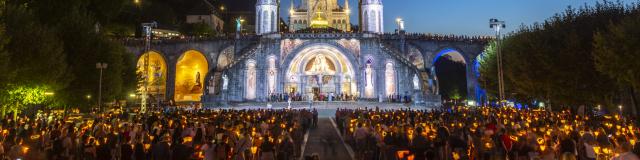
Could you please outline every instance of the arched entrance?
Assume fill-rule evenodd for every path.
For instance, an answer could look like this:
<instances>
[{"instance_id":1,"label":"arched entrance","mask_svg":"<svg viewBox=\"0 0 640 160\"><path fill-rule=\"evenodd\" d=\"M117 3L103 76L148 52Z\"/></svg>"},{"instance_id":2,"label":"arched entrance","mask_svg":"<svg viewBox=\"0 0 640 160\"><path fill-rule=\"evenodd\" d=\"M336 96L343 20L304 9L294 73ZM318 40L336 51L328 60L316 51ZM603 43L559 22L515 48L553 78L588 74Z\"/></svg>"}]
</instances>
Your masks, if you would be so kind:
<instances>
[{"instance_id":1,"label":"arched entrance","mask_svg":"<svg viewBox=\"0 0 640 160\"><path fill-rule=\"evenodd\" d=\"M466 98L468 93L467 86L467 63L465 57L458 51L454 49L446 49L439 52L434 58L432 63L435 71L437 87L437 93L442 96L446 99L450 99L462 100Z\"/></svg>"},{"instance_id":2,"label":"arched entrance","mask_svg":"<svg viewBox=\"0 0 640 160\"><path fill-rule=\"evenodd\" d=\"M188 102L199 101L203 93L204 87L204 83L205 75L207 75L208 69L208 65L206 57L200 52L193 50L189 50L181 55L177 62L176 68L175 85L175 93L174 100L177 102Z\"/></svg>"},{"instance_id":3,"label":"arched entrance","mask_svg":"<svg viewBox=\"0 0 640 160\"><path fill-rule=\"evenodd\" d=\"M289 93L296 93L301 94L306 97L315 97L315 99L320 96L338 95L342 94L347 95L357 95L358 90L353 65L346 55L344 55L342 51L333 46L326 44L321 44L304 48L292 59L288 65L285 76L285 90Z\"/></svg>"},{"instance_id":4,"label":"arched entrance","mask_svg":"<svg viewBox=\"0 0 640 160\"><path fill-rule=\"evenodd\" d=\"M165 60L161 54L153 51L150 51L140 56L137 62L137 69L136 73L142 78L146 79L148 86L148 94L151 95L151 98L158 100L158 99L163 100L166 92L167 65ZM141 80L142 84L138 84L137 93L142 93L145 87L144 80ZM148 55L149 68L147 68L147 72L145 74L145 59ZM148 79L146 78L148 75Z\"/></svg>"},{"instance_id":5,"label":"arched entrance","mask_svg":"<svg viewBox=\"0 0 640 160\"><path fill-rule=\"evenodd\" d=\"M208 82L209 87L207 91L209 95L218 95L223 89L223 81L222 83L223 71L230 65L234 58L234 46L230 46L221 51L218 55L216 66L214 70L211 71L214 73L210 73L210 78Z\"/></svg>"}]
</instances>

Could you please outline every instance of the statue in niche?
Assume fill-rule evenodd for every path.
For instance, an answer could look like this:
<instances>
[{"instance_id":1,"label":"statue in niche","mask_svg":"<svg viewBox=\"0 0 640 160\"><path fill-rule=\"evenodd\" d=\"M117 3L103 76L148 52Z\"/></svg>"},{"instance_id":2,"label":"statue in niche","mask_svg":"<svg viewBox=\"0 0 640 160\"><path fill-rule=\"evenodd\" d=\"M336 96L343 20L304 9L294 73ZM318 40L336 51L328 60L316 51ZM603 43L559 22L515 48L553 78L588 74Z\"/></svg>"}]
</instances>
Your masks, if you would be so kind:
<instances>
[{"instance_id":1,"label":"statue in niche","mask_svg":"<svg viewBox=\"0 0 640 160\"><path fill-rule=\"evenodd\" d=\"M365 71L366 82L365 86L370 86L374 85L372 83L372 71L371 64L367 64Z\"/></svg>"},{"instance_id":2,"label":"statue in niche","mask_svg":"<svg viewBox=\"0 0 640 160\"><path fill-rule=\"evenodd\" d=\"M228 88L228 78L226 74L225 75L224 74L222 78L223 80L223 88L222 86L223 90L227 90Z\"/></svg>"},{"instance_id":3,"label":"statue in niche","mask_svg":"<svg viewBox=\"0 0 640 160\"><path fill-rule=\"evenodd\" d=\"M274 69L270 69L268 72L268 77L269 83L268 81L269 89L269 93L273 93L275 92L276 82L275 83L276 79L276 74Z\"/></svg>"},{"instance_id":4,"label":"statue in niche","mask_svg":"<svg viewBox=\"0 0 640 160\"><path fill-rule=\"evenodd\" d=\"M211 76L209 80L208 79L208 84L207 88L208 94L215 94L215 89L216 91L215 87L214 76Z\"/></svg>"},{"instance_id":5,"label":"statue in niche","mask_svg":"<svg viewBox=\"0 0 640 160\"><path fill-rule=\"evenodd\" d=\"M387 95L391 95L394 94L395 90L395 71L393 67L393 64L389 63L386 65L385 76L386 84L386 89Z\"/></svg>"},{"instance_id":6,"label":"statue in niche","mask_svg":"<svg viewBox=\"0 0 640 160\"><path fill-rule=\"evenodd\" d=\"M414 90L419 90L420 88L419 82L419 78L418 78L417 74L414 74L413 79L413 86Z\"/></svg>"},{"instance_id":7,"label":"statue in niche","mask_svg":"<svg viewBox=\"0 0 640 160\"><path fill-rule=\"evenodd\" d=\"M365 97L370 98L375 98L376 95L375 94L373 80L373 71L372 67L371 60L368 60L366 65L365 72Z\"/></svg>"},{"instance_id":8,"label":"statue in niche","mask_svg":"<svg viewBox=\"0 0 640 160\"><path fill-rule=\"evenodd\" d=\"M315 74L324 73L332 74L336 72L334 70L330 68L328 61L327 63L327 59L324 55L320 54L315 57L313 64L309 70L308 71Z\"/></svg>"},{"instance_id":9,"label":"statue in niche","mask_svg":"<svg viewBox=\"0 0 640 160\"><path fill-rule=\"evenodd\" d=\"M190 92L190 93L194 94L201 93L203 88L203 87L200 81L200 72L196 72L195 79L195 84L192 88Z\"/></svg>"},{"instance_id":10,"label":"statue in niche","mask_svg":"<svg viewBox=\"0 0 640 160\"><path fill-rule=\"evenodd\" d=\"M255 87L255 81L256 83L255 74L255 70L251 69L250 69L248 73L248 84L249 82L248 87L250 89L254 89Z\"/></svg>"}]
</instances>

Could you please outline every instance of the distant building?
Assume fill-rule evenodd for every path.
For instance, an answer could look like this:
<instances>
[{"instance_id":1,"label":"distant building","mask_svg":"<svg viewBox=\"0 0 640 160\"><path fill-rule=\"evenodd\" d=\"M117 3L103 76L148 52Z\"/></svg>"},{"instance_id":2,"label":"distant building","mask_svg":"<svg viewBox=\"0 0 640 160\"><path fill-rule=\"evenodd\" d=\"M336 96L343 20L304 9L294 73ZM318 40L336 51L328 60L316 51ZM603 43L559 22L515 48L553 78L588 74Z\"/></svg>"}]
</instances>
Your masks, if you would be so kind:
<instances>
[{"instance_id":1,"label":"distant building","mask_svg":"<svg viewBox=\"0 0 640 160\"><path fill-rule=\"evenodd\" d=\"M180 32L174 30L164 29L152 29L152 33L154 37L161 38L171 38L178 37L182 36Z\"/></svg>"},{"instance_id":2,"label":"distant building","mask_svg":"<svg viewBox=\"0 0 640 160\"><path fill-rule=\"evenodd\" d=\"M296 31L308 28L332 28L337 29L343 31L351 31L350 19L350 15L349 2L345 1L344 7L339 5L337 0L302 0L302 3L296 6L292 1L291 7L289 10L290 17L289 20L289 31L293 32Z\"/></svg>"},{"instance_id":3,"label":"distant building","mask_svg":"<svg viewBox=\"0 0 640 160\"><path fill-rule=\"evenodd\" d=\"M223 20L218 14L215 6L206 0L201 0L201 3L191 10L191 12L187 14L186 19L186 23L191 24L199 23L203 23L209 25L212 29L214 31L218 32L222 32L224 27L224 22Z\"/></svg>"}]
</instances>

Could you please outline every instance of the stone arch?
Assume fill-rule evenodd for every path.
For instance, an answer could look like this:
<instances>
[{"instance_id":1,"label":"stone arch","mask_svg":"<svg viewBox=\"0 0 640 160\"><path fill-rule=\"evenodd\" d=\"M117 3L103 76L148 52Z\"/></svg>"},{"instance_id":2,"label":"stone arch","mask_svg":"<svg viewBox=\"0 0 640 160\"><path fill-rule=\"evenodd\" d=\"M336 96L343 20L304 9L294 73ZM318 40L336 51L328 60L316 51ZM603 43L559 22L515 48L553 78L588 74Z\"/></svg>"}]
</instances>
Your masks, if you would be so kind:
<instances>
[{"instance_id":1,"label":"stone arch","mask_svg":"<svg viewBox=\"0 0 640 160\"><path fill-rule=\"evenodd\" d=\"M302 91L303 87L309 87L301 81L300 76L303 74L304 68L300 68L306 65L313 55L326 55L327 58L335 64L336 71L340 70L340 74L335 74L330 80L336 84L334 90L336 93L341 92L348 92L348 94L355 95L357 92L357 80L358 74L357 67L358 65L357 60L351 52L332 40L331 42L306 42L294 49L291 53L286 56L281 64L286 64L282 66L280 75L287 78L282 78L283 85L285 91L295 90L297 92Z\"/></svg>"},{"instance_id":2,"label":"stone arch","mask_svg":"<svg viewBox=\"0 0 640 160\"><path fill-rule=\"evenodd\" d=\"M209 69L207 57L201 52L196 50L187 50L180 55L176 62L175 81L175 85L174 100L177 102L190 102L199 101L204 92L204 86L205 78L208 73Z\"/></svg>"},{"instance_id":3,"label":"stone arch","mask_svg":"<svg viewBox=\"0 0 640 160\"><path fill-rule=\"evenodd\" d=\"M365 55L365 60L363 64L363 79L362 77L363 83L364 88L363 86L361 97L362 96L366 98L374 98L377 96L376 93L376 89L375 87L377 83L376 82L376 70L374 66L375 66L375 60L372 55Z\"/></svg>"},{"instance_id":4,"label":"stone arch","mask_svg":"<svg viewBox=\"0 0 640 160\"><path fill-rule=\"evenodd\" d=\"M137 69L137 73L141 73L144 77L148 76L147 83L149 84L147 89L149 95L155 98L164 99L164 95L166 95L167 81L167 76L168 68L167 61L163 54L157 51L152 50L145 53L139 55L138 58L136 67ZM149 56L149 67L146 74L144 72L145 68L144 67L144 60L147 55ZM137 90L138 93L142 93L144 89L144 84L139 84Z\"/></svg>"},{"instance_id":5,"label":"stone arch","mask_svg":"<svg viewBox=\"0 0 640 160\"><path fill-rule=\"evenodd\" d=\"M450 56L451 60L457 62L461 62L464 66L464 75L466 82L465 84L466 90L460 90L459 92L465 91L467 93L467 97L460 97L465 98L472 97L475 91L473 88L475 88L474 83L473 74L471 70L473 65L468 59L465 54L456 48L451 47L447 47L439 50L435 55L431 63L433 74L437 88L435 93L442 94L441 91L442 84L439 77L440 73L437 72L436 62L444 56Z\"/></svg>"},{"instance_id":6,"label":"stone arch","mask_svg":"<svg viewBox=\"0 0 640 160\"><path fill-rule=\"evenodd\" d=\"M229 46L219 51L221 52L217 55L216 62L215 72L220 72L226 68L227 66L233 62L235 54L235 50L234 46Z\"/></svg>"},{"instance_id":7,"label":"stone arch","mask_svg":"<svg viewBox=\"0 0 640 160\"><path fill-rule=\"evenodd\" d=\"M397 94L397 79L396 77L397 75L394 62L391 60L387 60L385 63L384 73L385 87L385 93L387 97L392 95Z\"/></svg>"},{"instance_id":8,"label":"stone arch","mask_svg":"<svg viewBox=\"0 0 640 160\"><path fill-rule=\"evenodd\" d=\"M235 54L234 46L227 46L225 47L221 47L219 52L216 56L211 58L215 63L209 65L213 65L207 75L207 80L204 84L207 86L205 90L207 95L217 95L221 92L222 88L222 79L223 73L227 66L233 62Z\"/></svg>"},{"instance_id":9,"label":"stone arch","mask_svg":"<svg viewBox=\"0 0 640 160\"><path fill-rule=\"evenodd\" d=\"M248 59L245 64L246 65L246 69L245 74L246 72L245 81L245 94L244 98L247 100L256 100L257 96L256 92L258 83L257 82L257 61L253 59Z\"/></svg>"},{"instance_id":10,"label":"stone arch","mask_svg":"<svg viewBox=\"0 0 640 160\"><path fill-rule=\"evenodd\" d=\"M434 65L437 60L443 56L447 55L452 56L453 59L454 57L454 61L460 61L466 64L468 64L469 61L465 54L459 49L451 47L446 47L448 48L445 48L438 50L437 54L434 56L431 64Z\"/></svg>"},{"instance_id":11,"label":"stone arch","mask_svg":"<svg viewBox=\"0 0 640 160\"><path fill-rule=\"evenodd\" d=\"M278 74L277 63L277 58L274 54L267 56L267 68L266 72L267 82L267 95L276 93L277 85Z\"/></svg>"},{"instance_id":12,"label":"stone arch","mask_svg":"<svg viewBox=\"0 0 640 160\"><path fill-rule=\"evenodd\" d=\"M306 49L314 47L328 47L336 50L343 54L352 65L353 65L354 69L358 68L354 68L359 64L356 57L353 55L356 55L336 42L319 42L307 41L300 45L299 45L290 52L290 54L287 54L283 61L279 64L288 64L280 69L285 69L290 68L291 63L295 57Z\"/></svg>"},{"instance_id":13,"label":"stone arch","mask_svg":"<svg viewBox=\"0 0 640 160\"><path fill-rule=\"evenodd\" d=\"M426 69L425 56L423 55L423 51L418 47L414 45L410 44L408 46L407 44L408 51L407 49L408 56L407 54L407 59L420 70L424 70Z\"/></svg>"}]
</instances>

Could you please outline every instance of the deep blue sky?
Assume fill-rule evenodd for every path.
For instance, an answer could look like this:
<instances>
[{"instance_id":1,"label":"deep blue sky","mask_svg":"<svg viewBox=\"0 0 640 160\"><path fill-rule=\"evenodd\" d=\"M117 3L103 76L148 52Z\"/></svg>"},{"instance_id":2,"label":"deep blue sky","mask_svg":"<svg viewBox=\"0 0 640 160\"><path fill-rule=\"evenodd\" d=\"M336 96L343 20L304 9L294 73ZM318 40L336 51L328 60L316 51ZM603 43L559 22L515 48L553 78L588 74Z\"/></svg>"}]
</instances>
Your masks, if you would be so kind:
<instances>
[{"instance_id":1,"label":"deep blue sky","mask_svg":"<svg viewBox=\"0 0 640 160\"><path fill-rule=\"evenodd\" d=\"M574 8L578 8L585 5L593 5L600 0L383 0L384 6L385 30L390 33L396 28L395 21L396 17L402 17L405 21L407 31L412 32L423 32L445 34L486 35L494 35L493 31L488 27L488 21L491 17L506 21L508 33L518 28L521 24L530 25L536 22L541 22L557 13L563 12L569 5ZM290 0L281 0L281 16L286 19L288 16L288 11ZM353 11L357 10L357 0L350 0L350 5ZM352 14L352 23L357 24L357 15L354 11ZM626 3L638 2L637 0L621 0ZM340 4L344 4L344 0L338 0ZM300 0L294 0L298 4Z\"/></svg>"}]
</instances>

